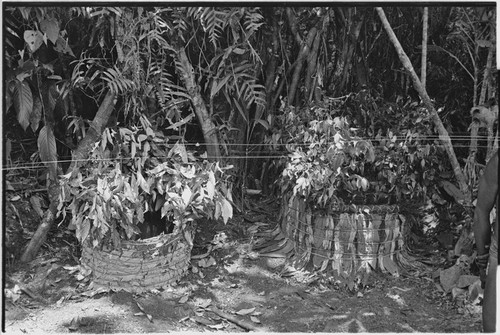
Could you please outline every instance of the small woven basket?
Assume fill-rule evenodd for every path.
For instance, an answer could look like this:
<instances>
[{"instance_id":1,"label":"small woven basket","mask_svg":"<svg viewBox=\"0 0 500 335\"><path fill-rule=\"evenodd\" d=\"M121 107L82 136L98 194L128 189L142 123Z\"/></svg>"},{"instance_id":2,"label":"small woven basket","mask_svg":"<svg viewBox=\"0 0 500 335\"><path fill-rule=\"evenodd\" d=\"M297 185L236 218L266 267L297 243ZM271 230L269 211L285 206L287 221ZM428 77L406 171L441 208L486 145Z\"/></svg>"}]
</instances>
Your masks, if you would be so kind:
<instances>
[{"instance_id":1,"label":"small woven basket","mask_svg":"<svg viewBox=\"0 0 500 335\"><path fill-rule=\"evenodd\" d=\"M81 264L92 269L92 277L94 286L107 288L118 291L122 290L135 293L139 293L168 286L181 278L187 270L190 262L192 244L187 241L185 234L193 234L195 230L191 225L186 230L167 234L163 234L143 240L131 241L121 241L121 249L112 249L105 247L92 248L91 243L84 243L82 250Z\"/></svg>"}]
</instances>

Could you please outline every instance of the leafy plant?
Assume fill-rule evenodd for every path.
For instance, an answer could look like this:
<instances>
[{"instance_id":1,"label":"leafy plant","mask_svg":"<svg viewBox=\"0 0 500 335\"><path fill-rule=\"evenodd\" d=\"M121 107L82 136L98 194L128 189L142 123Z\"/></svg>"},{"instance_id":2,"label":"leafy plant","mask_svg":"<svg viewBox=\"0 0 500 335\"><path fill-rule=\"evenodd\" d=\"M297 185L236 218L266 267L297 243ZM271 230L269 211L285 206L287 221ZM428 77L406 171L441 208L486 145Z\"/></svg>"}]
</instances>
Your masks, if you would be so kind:
<instances>
[{"instance_id":1,"label":"leafy plant","mask_svg":"<svg viewBox=\"0 0 500 335\"><path fill-rule=\"evenodd\" d=\"M313 204L323 207L338 204L385 204L406 199L420 199L425 196L427 189L440 171L435 147L429 144L428 136L430 119L424 110L416 105L406 106L400 112L408 114L406 118L401 118L399 126L391 129L383 120L392 120L389 115L382 117L384 112L392 111L392 106L381 108L375 116L381 122L374 128L377 134L373 139L359 137L357 128L351 128L348 121L348 115L340 116L340 110L346 111L346 102L333 105L324 104L298 110L289 106L282 106L282 115L279 120L289 132L273 137L285 143L289 155L280 180L283 192L291 191L306 198Z\"/></svg>"},{"instance_id":2,"label":"leafy plant","mask_svg":"<svg viewBox=\"0 0 500 335\"><path fill-rule=\"evenodd\" d=\"M226 221L232 216L230 184L218 163L200 162L179 143L168 147L161 147L166 142L164 137L150 128L146 119L141 119L146 127L134 129L120 128L116 131L108 129L92 151L91 157L75 178L68 175L61 177L62 196L59 211L65 213L68 209L71 213L71 224L76 230L76 236L81 243L89 241L95 246L106 244L119 247L122 240L136 239L140 233L139 226L145 223L145 214L160 211L165 224L174 224L174 232L185 231L186 225L201 217Z\"/></svg>"}]
</instances>

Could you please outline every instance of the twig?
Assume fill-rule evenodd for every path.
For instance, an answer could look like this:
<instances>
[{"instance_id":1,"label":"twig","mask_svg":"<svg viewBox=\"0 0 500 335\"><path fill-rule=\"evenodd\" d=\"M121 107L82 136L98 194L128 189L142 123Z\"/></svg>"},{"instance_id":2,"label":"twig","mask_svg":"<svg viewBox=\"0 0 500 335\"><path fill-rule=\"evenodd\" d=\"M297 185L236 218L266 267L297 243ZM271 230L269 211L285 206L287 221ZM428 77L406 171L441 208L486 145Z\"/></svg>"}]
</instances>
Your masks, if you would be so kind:
<instances>
[{"instance_id":1,"label":"twig","mask_svg":"<svg viewBox=\"0 0 500 335\"><path fill-rule=\"evenodd\" d=\"M234 316L231 315L221 311L212 305L208 310L209 310L221 317L249 331L264 332L268 332L270 331L264 328L258 327L257 327L250 323L242 320L240 320Z\"/></svg>"}]
</instances>

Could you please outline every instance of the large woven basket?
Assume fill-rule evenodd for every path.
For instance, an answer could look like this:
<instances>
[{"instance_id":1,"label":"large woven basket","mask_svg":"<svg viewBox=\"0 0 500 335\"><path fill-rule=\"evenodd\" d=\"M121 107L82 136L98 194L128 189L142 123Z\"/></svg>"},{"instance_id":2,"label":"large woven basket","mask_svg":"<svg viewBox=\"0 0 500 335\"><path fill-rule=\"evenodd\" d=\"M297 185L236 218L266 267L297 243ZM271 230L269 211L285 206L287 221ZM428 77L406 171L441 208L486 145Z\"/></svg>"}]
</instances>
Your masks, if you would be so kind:
<instances>
[{"instance_id":1,"label":"large woven basket","mask_svg":"<svg viewBox=\"0 0 500 335\"><path fill-rule=\"evenodd\" d=\"M131 241L121 241L121 249L110 249L106 247L98 247L94 248L88 243L83 243L81 263L92 270L92 278L94 286L117 290L124 290L130 292L139 293L154 289L166 287L174 283L184 275L189 266L192 246L186 239L185 234L194 234L194 227L188 227L185 231L168 234L163 234L143 240Z\"/></svg>"},{"instance_id":2,"label":"large woven basket","mask_svg":"<svg viewBox=\"0 0 500 335\"><path fill-rule=\"evenodd\" d=\"M310 265L315 269L328 270L343 277L350 276L354 273L363 273L378 269L395 274L399 273L398 260L399 254L404 244L403 237L404 219L399 213L398 207L386 205L338 206L325 209L310 208L305 199L299 196L284 197L282 205L280 226L283 234L293 246L295 265L299 267Z\"/></svg>"}]
</instances>

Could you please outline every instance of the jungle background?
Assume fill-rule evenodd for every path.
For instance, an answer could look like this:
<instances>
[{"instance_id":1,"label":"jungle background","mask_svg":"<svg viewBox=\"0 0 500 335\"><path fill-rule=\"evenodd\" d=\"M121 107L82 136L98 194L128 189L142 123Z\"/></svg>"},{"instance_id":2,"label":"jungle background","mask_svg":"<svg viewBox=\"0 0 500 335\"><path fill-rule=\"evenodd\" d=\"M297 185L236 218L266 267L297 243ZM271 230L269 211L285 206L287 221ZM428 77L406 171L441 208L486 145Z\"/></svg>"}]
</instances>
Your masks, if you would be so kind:
<instances>
[{"instance_id":1,"label":"jungle background","mask_svg":"<svg viewBox=\"0 0 500 335\"><path fill-rule=\"evenodd\" d=\"M479 331L480 291L478 287L471 223L478 180L487 161L498 148L498 124L496 50L496 6L383 7L344 6L334 7L154 7L21 7L3 3L3 198L3 233L4 299L8 325L26 330L102 332L207 329L235 331L252 328L209 313L210 297L222 297L229 286L232 291L222 307L272 331ZM219 221L208 220L199 225L193 252L203 253L209 243L215 251L187 275L179 289L138 296L124 293L88 292L87 279L78 272L81 239L106 233L69 220L79 212L65 211L60 182L93 159L105 173L108 162L120 158L127 167L122 173L135 173L130 187L144 189L149 182L140 178L142 169L174 156L213 163L196 171L199 175L212 173L213 166L223 166L225 183L213 208L219 208ZM277 275L280 265L255 256L249 249L254 232L276 223L280 199L288 185L283 171L302 177L300 187L319 203L335 198L363 201L370 197L398 202L411 217L411 248L428 270L401 276L378 274L362 285L345 287L326 278ZM330 159L328 151L304 151L318 140L309 122L341 119L336 125L373 147L373 158L362 155L339 164L338 194L320 193L316 176L292 159L304 154L308 161ZM62 307L77 313L60 325L41 321L44 317L57 319L57 310ZM134 232L148 238L158 227L139 227ZM367 166L367 177L350 164ZM92 308L101 309L98 317L88 316Z\"/></svg>"}]
</instances>

